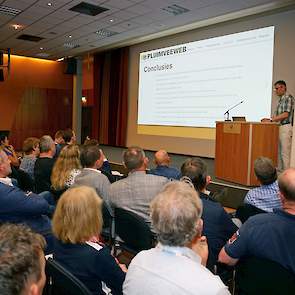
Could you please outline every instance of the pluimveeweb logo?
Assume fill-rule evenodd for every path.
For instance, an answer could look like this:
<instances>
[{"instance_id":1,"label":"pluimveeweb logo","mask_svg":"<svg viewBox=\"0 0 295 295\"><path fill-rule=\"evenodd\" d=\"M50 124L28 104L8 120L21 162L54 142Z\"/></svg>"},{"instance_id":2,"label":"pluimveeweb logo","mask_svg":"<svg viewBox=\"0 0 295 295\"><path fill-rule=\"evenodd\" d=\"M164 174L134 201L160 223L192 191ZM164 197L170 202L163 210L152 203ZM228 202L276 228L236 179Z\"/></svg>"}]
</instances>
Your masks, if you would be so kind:
<instances>
[{"instance_id":1,"label":"pluimveeweb logo","mask_svg":"<svg viewBox=\"0 0 295 295\"><path fill-rule=\"evenodd\" d=\"M145 54L141 54L141 59L144 60L151 59L159 57L167 56L171 55L180 54L186 52L187 50L186 46L180 46L175 48L164 50L154 51L150 53Z\"/></svg>"}]
</instances>

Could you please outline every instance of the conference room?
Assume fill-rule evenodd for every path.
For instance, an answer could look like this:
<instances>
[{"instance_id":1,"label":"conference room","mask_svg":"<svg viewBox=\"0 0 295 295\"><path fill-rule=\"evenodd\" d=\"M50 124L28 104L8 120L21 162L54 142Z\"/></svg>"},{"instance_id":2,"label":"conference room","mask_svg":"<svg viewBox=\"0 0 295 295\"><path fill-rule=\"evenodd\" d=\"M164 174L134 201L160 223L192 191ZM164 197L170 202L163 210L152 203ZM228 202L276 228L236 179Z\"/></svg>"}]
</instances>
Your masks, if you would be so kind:
<instances>
[{"instance_id":1,"label":"conference room","mask_svg":"<svg viewBox=\"0 0 295 295\"><path fill-rule=\"evenodd\" d=\"M209 259L205 265L209 269L208 280L219 278L215 283L224 292L243 294L232 275L240 267L229 265L232 261L218 255L223 248L229 258L238 258L237 252L230 252L227 240L236 241L233 233L252 215L267 211L264 207L244 212L251 190L265 186L258 171L262 164L275 169L275 193L280 210L293 204L282 187L295 165L295 150L292 121L295 87L293 71L295 64L292 54L294 50L295 2L286 0L180 1L164 0L1 0L0 5L0 130L2 151L7 155L8 161L4 156L0 163L11 161L13 177L22 192L44 193L36 189L34 173L29 180L20 167L22 160L28 157L50 157L49 183L55 163L61 166L57 179L63 180L63 185L48 188L49 193L41 196L48 202L45 215L51 225L61 197L72 189L76 189L75 178L83 183L83 173L90 169L101 172L93 187L102 199L102 217L105 223L99 236L120 262L128 266L137 252L158 246L161 228L153 229L153 212L157 213L157 200L167 192L172 178L194 188L202 199L203 212L197 217L205 220L202 226L207 236L206 208L202 197L218 206L234 226L228 224L226 238L212 259L210 252L213 248L209 231ZM116 232L116 209L128 208L123 199L129 177L144 172L150 179L132 181L139 183L146 180L147 188L142 184L137 190L154 192L139 215L146 221L142 224L149 246L138 245L129 253L122 236L130 231L123 227L119 241ZM290 129L289 164L281 168L281 128L287 122L275 119L280 97L276 83L283 81L286 95L292 98L292 108L283 112L290 114ZM107 284L114 294L134 294L146 285L133 280L147 275L135 267L140 261L136 259L129 278L128 271L123 288L123 275L116 269L119 291ZM161 181L154 178L161 165L173 169L177 175ZM200 189L188 167L201 168L205 184ZM154 283L163 287L162 293L173 293L166 283L158 281ZM26 152L24 142L35 137L34 146ZM253 278L248 275L240 278L240 285L248 285ZM202 231L199 232L198 248L204 244ZM295 262L283 265L289 274ZM69 173L73 179L63 179L62 171ZM133 155L139 164L133 167L130 158ZM79 145L79 149L63 148L73 144ZM136 195L137 188L131 186L131 194ZM10 178L9 174L0 174L0 178ZM288 206L282 201L281 194L286 197ZM75 160L67 162L70 152ZM45 236L46 243L50 246L52 241ZM59 154L54 155L53 142ZM259 294L266 294L264 289L258 290ZM62 134L58 143L57 131ZM237 216L243 223L235 223ZM184 289L176 294L187 294ZM71 132L68 142L65 134ZM7 222L6 215L0 221ZM266 269L267 261L261 267ZM202 294L201 289L194 294ZM178 274L180 280L184 274Z\"/></svg>"}]
</instances>

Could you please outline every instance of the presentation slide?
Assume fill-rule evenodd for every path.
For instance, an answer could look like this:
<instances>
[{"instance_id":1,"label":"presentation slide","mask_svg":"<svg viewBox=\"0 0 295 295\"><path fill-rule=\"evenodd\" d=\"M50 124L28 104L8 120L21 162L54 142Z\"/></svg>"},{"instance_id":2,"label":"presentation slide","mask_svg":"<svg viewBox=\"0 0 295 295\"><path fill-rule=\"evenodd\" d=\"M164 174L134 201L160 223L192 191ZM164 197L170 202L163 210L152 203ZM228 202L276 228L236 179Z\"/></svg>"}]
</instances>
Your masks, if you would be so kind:
<instances>
[{"instance_id":1,"label":"presentation slide","mask_svg":"<svg viewBox=\"0 0 295 295\"><path fill-rule=\"evenodd\" d=\"M229 112L230 118L234 116L245 116L247 121L259 121L263 118L271 116L272 81L274 40L274 26L264 28L203 40L140 53L139 72L138 117L138 125L171 126L198 127L215 127L215 121L224 120L226 111L232 107L238 105Z\"/></svg>"}]
</instances>

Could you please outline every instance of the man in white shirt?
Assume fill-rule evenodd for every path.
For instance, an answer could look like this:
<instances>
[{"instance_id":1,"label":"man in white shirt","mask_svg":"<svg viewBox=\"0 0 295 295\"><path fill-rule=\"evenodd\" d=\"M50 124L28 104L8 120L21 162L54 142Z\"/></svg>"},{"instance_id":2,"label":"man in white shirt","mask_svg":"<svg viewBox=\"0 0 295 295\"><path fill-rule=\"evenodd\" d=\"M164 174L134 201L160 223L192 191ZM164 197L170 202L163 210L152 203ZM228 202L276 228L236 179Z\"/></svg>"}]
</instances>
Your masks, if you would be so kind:
<instances>
[{"instance_id":1,"label":"man in white shirt","mask_svg":"<svg viewBox=\"0 0 295 295\"><path fill-rule=\"evenodd\" d=\"M140 252L132 261L129 267L123 288L123 293L130 295L142 294L147 295L155 295L159 294L164 295L194 294L203 295L208 294L228 295L230 294L227 288L222 282L219 277L213 275L209 270L205 268L208 256L208 248L205 236L201 236L203 223L200 217L202 213L202 204L197 192L187 184L182 182L172 182L166 186L155 198L151 204L151 215L153 227L158 237L159 243L156 248Z\"/></svg>"}]
</instances>

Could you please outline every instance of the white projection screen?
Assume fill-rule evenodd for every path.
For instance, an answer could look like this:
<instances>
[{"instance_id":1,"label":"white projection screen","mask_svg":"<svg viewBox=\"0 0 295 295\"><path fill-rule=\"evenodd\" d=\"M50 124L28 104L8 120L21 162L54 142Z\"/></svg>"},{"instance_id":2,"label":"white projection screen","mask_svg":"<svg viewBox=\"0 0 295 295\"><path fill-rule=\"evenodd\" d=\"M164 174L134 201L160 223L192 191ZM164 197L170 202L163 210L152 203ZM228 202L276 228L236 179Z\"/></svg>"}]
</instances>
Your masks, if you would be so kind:
<instances>
[{"instance_id":1,"label":"white projection screen","mask_svg":"<svg viewBox=\"0 0 295 295\"><path fill-rule=\"evenodd\" d=\"M139 70L138 111L138 126L167 126L190 127L201 127L214 128L216 121L225 119L224 113L233 106L239 104L236 108L230 111L230 116L245 116L248 121L260 121L261 118L270 116L271 110L274 39L274 26L262 28L178 45L140 53ZM148 134L153 134L152 127Z\"/></svg>"}]
</instances>

